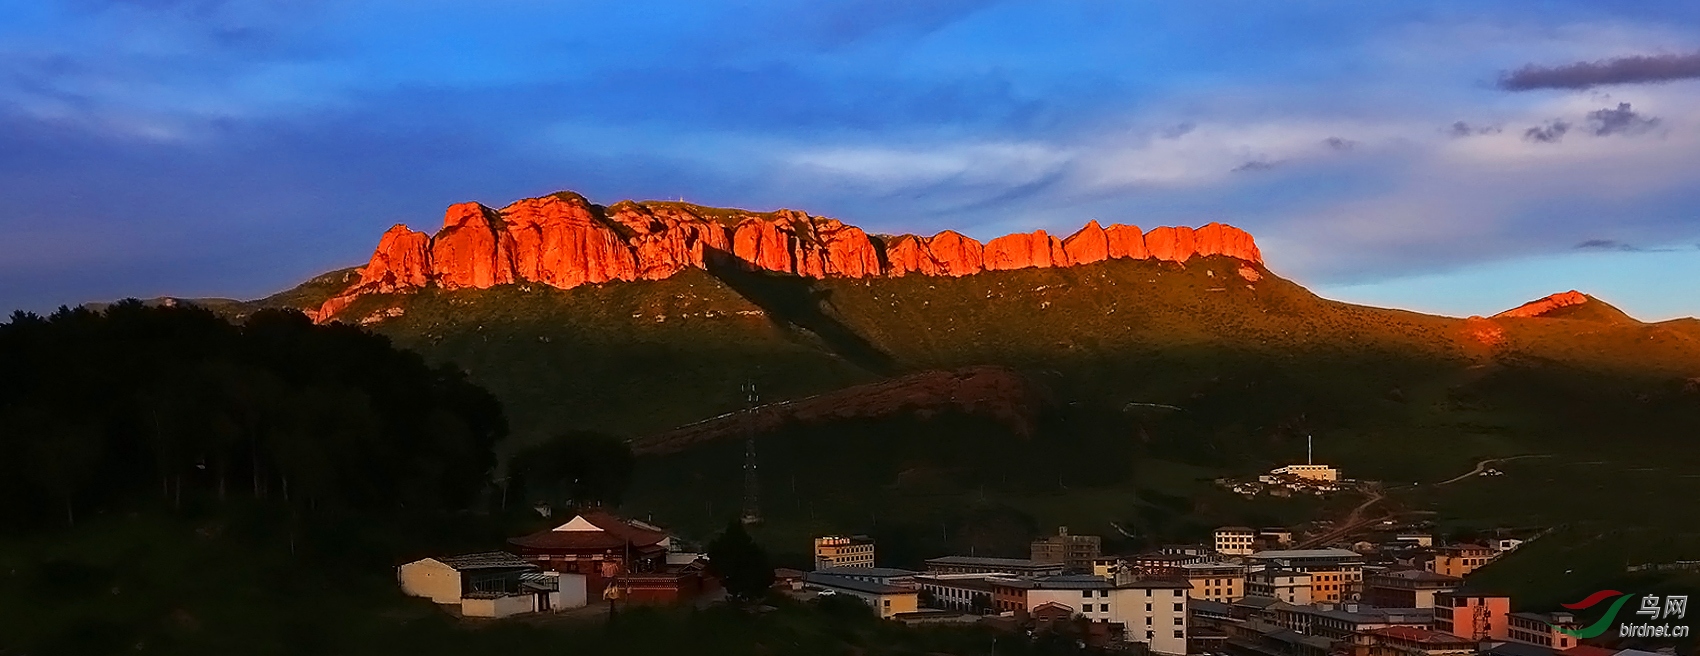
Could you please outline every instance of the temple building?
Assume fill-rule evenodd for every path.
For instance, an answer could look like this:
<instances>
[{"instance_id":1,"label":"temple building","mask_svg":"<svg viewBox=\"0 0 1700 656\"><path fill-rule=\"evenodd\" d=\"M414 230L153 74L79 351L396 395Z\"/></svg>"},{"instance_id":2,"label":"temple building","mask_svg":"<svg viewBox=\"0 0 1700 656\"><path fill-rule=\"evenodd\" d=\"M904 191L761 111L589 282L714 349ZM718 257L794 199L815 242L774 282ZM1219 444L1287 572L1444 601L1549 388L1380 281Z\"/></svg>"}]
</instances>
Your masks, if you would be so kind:
<instances>
[{"instance_id":1,"label":"temple building","mask_svg":"<svg viewBox=\"0 0 1700 656\"><path fill-rule=\"evenodd\" d=\"M548 571L578 574L585 576L587 593L595 599L610 585L622 587L622 597L631 601L666 602L694 596L704 588L701 563L694 559L669 558L673 539L662 529L639 521L620 518L602 511L584 512L558 527L509 540L522 557Z\"/></svg>"}]
</instances>

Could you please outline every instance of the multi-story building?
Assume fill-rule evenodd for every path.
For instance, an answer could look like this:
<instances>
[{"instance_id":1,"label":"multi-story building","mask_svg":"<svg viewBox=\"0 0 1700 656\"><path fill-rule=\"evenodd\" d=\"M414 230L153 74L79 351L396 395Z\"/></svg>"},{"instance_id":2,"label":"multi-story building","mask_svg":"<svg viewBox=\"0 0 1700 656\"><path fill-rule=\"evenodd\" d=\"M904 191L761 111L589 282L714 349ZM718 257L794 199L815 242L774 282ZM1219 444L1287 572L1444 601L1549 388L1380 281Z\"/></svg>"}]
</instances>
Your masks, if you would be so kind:
<instances>
[{"instance_id":1,"label":"multi-story building","mask_svg":"<svg viewBox=\"0 0 1700 656\"><path fill-rule=\"evenodd\" d=\"M1395 626L1425 629L1433 629L1433 609L1398 609L1374 608L1357 604L1344 604L1298 605L1278 603L1265 608L1262 615L1287 629L1308 635L1326 638L1332 641L1349 643L1361 647L1367 647L1371 642L1367 634L1371 631Z\"/></svg>"},{"instance_id":2,"label":"multi-story building","mask_svg":"<svg viewBox=\"0 0 1700 656\"><path fill-rule=\"evenodd\" d=\"M1089 574L1040 578L1021 582L1026 586L1026 609L1030 612L1036 607L1047 604L1066 606L1079 616L1096 621L1122 624L1127 641L1145 643L1152 653L1178 655L1187 653L1188 619L1186 590L1191 587L1186 581L1178 579L1147 579L1117 584Z\"/></svg>"},{"instance_id":3,"label":"multi-story building","mask_svg":"<svg viewBox=\"0 0 1700 656\"><path fill-rule=\"evenodd\" d=\"M1041 563L1061 563L1067 570L1086 572L1092 569L1094 560L1101 556L1101 537L1093 535L1071 535L1066 527L1059 527L1057 534L1035 540L1030 545L1031 560Z\"/></svg>"},{"instance_id":4,"label":"multi-story building","mask_svg":"<svg viewBox=\"0 0 1700 656\"><path fill-rule=\"evenodd\" d=\"M1230 603L1246 596L1246 570L1243 565L1224 563L1193 563L1179 566L1180 573L1192 586L1188 596L1192 598L1224 603Z\"/></svg>"},{"instance_id":5,"label":"multi-story building","mask_svg":"<svg viewBox=\"0 0 1700 656\"><path fill-rule=\"evenodd\" d=\"M912 587L890 585L826 574L816 571L806 573L803 578L804 585L825 592L853 597L869 605L882 618L888 618L900 613L912 613L918 609L918 591Z\"/></svg>"},{"instance_id":6,"label":"multi-story building","mask_svg":"<svg viewBox=\"0 0 1700 656\"><path fill-rule=\"evenodd\" d=\"M992 575L976 574L940 574L916 576L913 580L915 587L930 594L931 600L930 605L937 608L967 612L981 612L994 610Z\"/></svg>"},{"instance_id":7,"label":"multi-story building","mask_svg":"<svg viewBox=\"0 0 1700 656\"><path fill-rule=\"evenodd\" d=\"M1317 481L1339 481L1339 470L1329 465L1305 464L1292 464L1269 471L1271 477L1288 476Z\"/></svg>"},{"instance_id":8,"label":"multi-story building","mask_svg":"<svg viewBox=\"0 0 1700 656\"><path fill-rule=\"evenodd\" d=\"M1312 603L1312 575L1306 572L1276 568L1264 568L1247 574L1245 588L1245 596L1267 598L1291 604L1306 605Z\"/></svg>"},{"instance_id":9,"label":"multi-story building","mask_svg":"<svg viewBox=\"0 0 1700 656\"><path fill-rule=\"evenodd\" d=\"M1374 606L1396 608L1434 608L1437 594L1454 590L1464 582L1462 578L1416 569L1399 569L1378 571L1365 574L1363 601Z\"/></svg>"},{"instance_id":10,"label":"multi-story building","mask_svg":"<svg viewBox=\"0 0 1700 656\"><path fill-rule=\"evenodd\" d=\"M813 542L814 552L814 568L818 570L834 567L873 567L875 563L875 541L866 536L824 536L815 538Z\"/></svg>"},{"instance_id":11,"label":"multi-story building","mask_svg":"<svg viewBox=\"0 0 1700 656\"><path fill-rule=\"evenodd\" d=\"M1433 559L1425 563L1425 569L1440 574L1462 578L1490 561L1497 556L1498 552L1486 546L1471 544L1438 547L1434 550Z\"/></svg>"},{"instance_id":12,"label":"multi-story building","mask_svg":"<svg viewBox=\"0 0 1700 656\"><path fill-rule=\"evenodd\" d=\"M1294 539L1293 532L1289 529L1274 527L1267 527L1259 530L1257 536L1260 541L1266 544L1274 545L1274 548L1286 548L1292 546Z\"/></svg>"},{"instance_id":13,"label":"multi-story building","mask_svg":"<svg viewBox=\"0 0 1700 656\"><path fill-rule=\"evenodd\" d=\"M1205 557L1198 555L1192 555L1181 553L1168 554L1164 553L1143 553L1125 558L1130 567L1141 576L1157 576L1168 577L1181 576L1181 568L1187 565L1197 564L1205 562Z\"/></svg>"},{"instance_id":14,"label":"multi-story building","mask_svg":"<svg viewBox=\"0 0 1700 656\"><path fill-rule=\"evenodd\" d=\"M1307 549L1303 550L1271 550L1254 553L1249 558L1254 564L1309 573L1311 577L1311 602L1337 602L1361 593L1362 575L1364 556L1355 552L1342 549Z\"/></svg>"},{"instance_id":15,"label":"multi-story building","mask_svg":"<svg viewBox=\"0 0 1700 656\"><path fill-rule=\"evenodd\" d=\"M1508 640L1508 620L1510 601L1508 596L1448 592L1435 594L1435 629L1473 640Z\"/></svg>"},{"instance_id":16,"label":"multi-story building","mask_svg":"<svg viewBox=\"0 0 1700 656\"><path fill-rule=\"evenodd\" d=\"M1228 526L1215 529L1213 540L1216 552L1224 555L1239 556L1251 555L1255 550L1253 543L1258 534L1256 530L1248 527L1238 526Z\"/></svg>"},{"instance_id":17,"label":"multi-story building","mask_svg":"<svg viewBox=\"0 0 1700 656\"><path fill-rule=\"evenodd\" d=\"M964 556L947 556L925 560L927 574L1000 574L1031 577L1056 576L1064 573L1064 565L1060 563L1040 563L1032 560L1022 559Z\"/></svg>"},{"instance_id":18,"label":"multi-story building","mask_svg":"<svg viewBox=\"0 0 1700 656\"><path fill-rule=\"evenodd\" d=\"M1506 638L1513 642L1535 645L1556 650L1565 650L1579 645L1576 638L1558 630L1562 628L1574 631L1581 627L1572 614L1566 612L1544 613L1519 612L1509 614L1507 620L1508 629Z\"/></svg>"}]
</instances>

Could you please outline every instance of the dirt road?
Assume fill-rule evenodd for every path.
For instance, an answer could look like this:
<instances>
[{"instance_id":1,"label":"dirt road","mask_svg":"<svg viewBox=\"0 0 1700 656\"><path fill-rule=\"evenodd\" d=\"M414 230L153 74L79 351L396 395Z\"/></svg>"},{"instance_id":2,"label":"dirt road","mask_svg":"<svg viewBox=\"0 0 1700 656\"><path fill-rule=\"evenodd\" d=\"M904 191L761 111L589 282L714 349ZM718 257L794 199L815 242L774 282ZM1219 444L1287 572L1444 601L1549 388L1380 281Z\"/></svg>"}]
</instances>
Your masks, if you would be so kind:
<instances>
[{"instance_id":1,"label":"dirt road","mask_svg":"<svg viewBox=\"0 0 1700 656\"><path fill-rule=\"evenodd\" d=\"M1442 482L1436 484L1435 486L1446 485L1467 479L1473 476L1477 476L1486 470L1490 464L1501 463L1519 459L1532 458L1552 457L1552 454L1533 454L1531 455L1525 455L1488 459L1480 461L1472 471Z\"/></svg>"}]
</instances>

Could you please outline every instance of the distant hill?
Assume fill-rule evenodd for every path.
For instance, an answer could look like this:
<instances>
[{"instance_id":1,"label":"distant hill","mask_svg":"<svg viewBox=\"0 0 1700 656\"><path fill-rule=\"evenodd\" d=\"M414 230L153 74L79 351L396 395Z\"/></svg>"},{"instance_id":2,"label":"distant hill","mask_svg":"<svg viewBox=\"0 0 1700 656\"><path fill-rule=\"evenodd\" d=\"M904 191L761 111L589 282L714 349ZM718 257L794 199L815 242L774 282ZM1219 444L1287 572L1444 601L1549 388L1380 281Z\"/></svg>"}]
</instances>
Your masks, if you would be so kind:
<instances>
[{"instance_id":1,"label":"distant hill","mask_svg":"<svg viewBox=\"0 0 1700 656\"><path fill-rule=\"evenodd\" d=\"M1498 314L1494 318L1525 318L1570 319L1622 325L1641 323L1619 309L1592 296L1573 290L1551 295Z\"/></svg>"}]
</instances>

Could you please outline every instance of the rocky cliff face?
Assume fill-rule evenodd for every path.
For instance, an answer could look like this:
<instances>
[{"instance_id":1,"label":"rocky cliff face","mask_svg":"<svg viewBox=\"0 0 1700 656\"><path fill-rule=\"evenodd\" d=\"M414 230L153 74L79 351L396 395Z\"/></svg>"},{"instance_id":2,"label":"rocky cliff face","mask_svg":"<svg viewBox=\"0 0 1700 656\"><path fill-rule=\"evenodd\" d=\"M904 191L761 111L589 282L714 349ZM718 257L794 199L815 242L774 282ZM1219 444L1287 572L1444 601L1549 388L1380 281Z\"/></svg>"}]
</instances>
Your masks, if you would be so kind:
<instances>
[{"instance_id":1,"label":"rocky cliff face","mask_svg":"<svg viewBox=\"0 0 1700 656\"><path fill-rule=\"evenodd\" d=\"M1183 262L1195 256L1221 255L1261 264L1261 255L1249 233L1216 222L1199 228L1161 226L1143 234L1138 227L1117 224L1105 227L1093 221L1064 240L1042 231L1001 236L985 244L950 230L931 236L872 237L855 226L793 210L757 213L666 202L622 202L603 208L572 192L563 192L519 201L498 210L474 202L449 206L441 229L433 236L397 224L384 234L357 282L310 313L319 321L328 321L362 295L413 291L433 284L448 289L479 288L525 281L564 289L603 282L666 278L684 269L726 265L808 277L961 276L987 271L1083 264L1117 258L1156 259Z\"/></svg>"}]
</instances>

